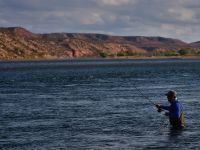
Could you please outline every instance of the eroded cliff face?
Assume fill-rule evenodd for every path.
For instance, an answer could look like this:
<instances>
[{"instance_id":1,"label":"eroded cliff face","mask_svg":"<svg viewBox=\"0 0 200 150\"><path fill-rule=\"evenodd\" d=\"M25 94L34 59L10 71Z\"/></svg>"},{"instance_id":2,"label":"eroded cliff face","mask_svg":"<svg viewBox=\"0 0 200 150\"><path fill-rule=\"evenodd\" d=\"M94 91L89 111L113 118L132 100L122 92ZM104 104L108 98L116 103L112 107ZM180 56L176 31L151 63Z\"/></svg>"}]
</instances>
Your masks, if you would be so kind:
<instances>
[{"instance_id":1,"label":"eroded cliff face","mask_svg":"<svg viewBox=\"0 0 200 150\"><path fill-rule=\"evenodd\" d=\"M153 51L178 50L183 47L189 46L188 44L180 40L160 37L153 37L131 36L126 37L120 36L113 36L98 34L92 34L70 33L63 33L41 34L36 34L29 31L23 28L19 27L15 27L11 28L0 28L0 60L7 59L7 60L14 59L55 59L81 57L101 57L103 53L107 56L114 57L119 53L124 53L126 52L135 54L137 53L144 54Z\"/></svg>"}]
</instances>

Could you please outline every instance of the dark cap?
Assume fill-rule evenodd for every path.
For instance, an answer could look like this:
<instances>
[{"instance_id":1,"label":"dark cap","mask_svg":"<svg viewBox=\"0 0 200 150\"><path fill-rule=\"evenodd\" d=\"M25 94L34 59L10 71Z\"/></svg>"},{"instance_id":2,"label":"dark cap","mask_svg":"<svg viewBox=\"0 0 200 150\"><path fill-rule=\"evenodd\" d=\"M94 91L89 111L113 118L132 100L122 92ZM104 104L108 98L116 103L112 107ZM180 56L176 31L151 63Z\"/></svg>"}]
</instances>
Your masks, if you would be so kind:
<instances>
[{"instance_id":1,"label":"dark cap","mask_svg":"<svg viewBox=\"0 0 200 150\"><path fill-rule=\"evenodd\" d=\"M176 97L177 93L176 91L172 90L169 91L169 92L165 94L167 96L171 96Z\"/></svg>"}]
</instances>

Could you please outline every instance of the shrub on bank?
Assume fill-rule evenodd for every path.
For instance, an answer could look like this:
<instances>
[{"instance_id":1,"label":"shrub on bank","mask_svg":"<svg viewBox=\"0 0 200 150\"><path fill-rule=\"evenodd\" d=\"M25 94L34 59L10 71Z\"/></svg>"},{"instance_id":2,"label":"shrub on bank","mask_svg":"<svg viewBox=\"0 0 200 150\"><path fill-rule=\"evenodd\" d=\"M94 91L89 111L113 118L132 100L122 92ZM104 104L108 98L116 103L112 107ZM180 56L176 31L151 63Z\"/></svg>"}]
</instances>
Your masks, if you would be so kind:
<instances>
[{"instance_id":1,"label":"shrub on bank","mask_svg":"<svg viewBox=\"0 0 200 150\"><path fill-rule=\"evenodd\" d=\"M109 55L108 54L104 52L101 52L99 53L100 57L105 58Z\"/></svg>"},{"instance_id":2,"label":"shrub on bank","mask_svg":"<svg viewBox=\"0 0 200 150\"><path fill-rule=\"evenodd\" d=\"M200 53L198 51L192 48L185 48L183 49L182 49L178 51L180 55L184 55L182 56L187 55L194 55Z\"/></svg>"}]
</instances>

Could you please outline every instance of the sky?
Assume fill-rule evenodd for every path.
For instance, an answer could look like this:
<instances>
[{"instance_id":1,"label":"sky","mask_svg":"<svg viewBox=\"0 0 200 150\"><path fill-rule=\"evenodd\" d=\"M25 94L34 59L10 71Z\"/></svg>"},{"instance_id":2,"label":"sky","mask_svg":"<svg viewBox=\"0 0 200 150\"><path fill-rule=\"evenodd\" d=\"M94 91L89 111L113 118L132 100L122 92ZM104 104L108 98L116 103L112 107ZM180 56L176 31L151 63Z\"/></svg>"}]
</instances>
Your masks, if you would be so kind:
<instances>
[{"instance_id":1,"label":"sky","mask_svg":"<svg viewBox=\"0 0 200 150\"><path fill-rule=\"evenodd\" d=\"M0 0L0 27L9 27L18 26L23 27L35 33L53 33L57 32L84 33L96 33L125 36L159 36L179 39L188 42L200 41L200 0Z\"/></svg>"}]
</instances>

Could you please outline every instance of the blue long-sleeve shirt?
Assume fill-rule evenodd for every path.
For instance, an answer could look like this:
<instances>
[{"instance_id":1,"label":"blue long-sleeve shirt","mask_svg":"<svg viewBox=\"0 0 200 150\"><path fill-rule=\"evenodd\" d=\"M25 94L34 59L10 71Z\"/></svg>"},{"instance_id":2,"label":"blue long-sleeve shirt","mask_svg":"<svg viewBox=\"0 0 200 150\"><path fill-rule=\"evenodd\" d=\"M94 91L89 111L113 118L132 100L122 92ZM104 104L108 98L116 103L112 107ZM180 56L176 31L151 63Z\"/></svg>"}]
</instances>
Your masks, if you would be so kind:
<instances>
[{"instance_id":1,"label":"blue long-sleeve shirt","mask_svg":"<svg viewBox=\"0 0 200 150\"><path fill-rule=\"evenodd\" d=\"M160 108L166 110L170 111L169 112L169 117L172 118L180 118L182 110L182 104L180 102L176 100L177 101L173 101L170 106L162 106L161 104Z\"/></svg>"},{"instance_id":2,"label":"blue long-sleeve shirt","mask_svg":"<svg viewBox=\"0 0 200 150\"><path fill-rule=\"evenodd\" d=\"M181 117L183 111L182 104L177 100L176 100L172 102L170 106L162 106L161 104L160 108L168 111L169 112L169 116L170 124L174 127L179 127L184 126L183 124L184 120L181 119L185 119Z\"/></svg>"}]
</instances>

